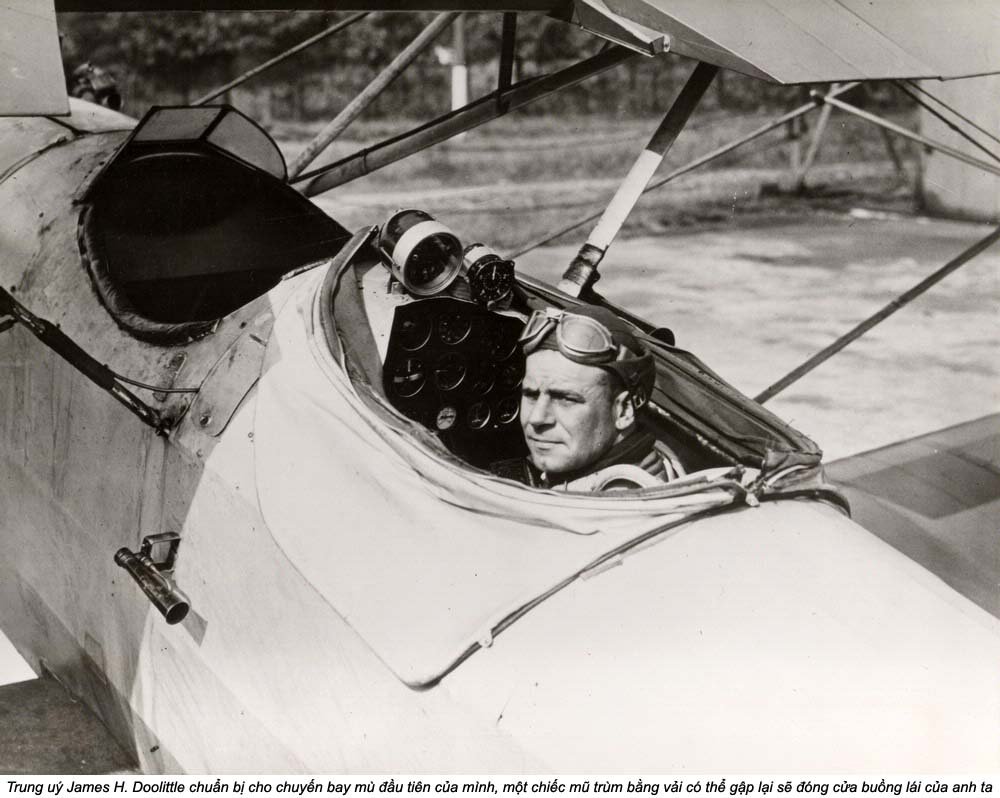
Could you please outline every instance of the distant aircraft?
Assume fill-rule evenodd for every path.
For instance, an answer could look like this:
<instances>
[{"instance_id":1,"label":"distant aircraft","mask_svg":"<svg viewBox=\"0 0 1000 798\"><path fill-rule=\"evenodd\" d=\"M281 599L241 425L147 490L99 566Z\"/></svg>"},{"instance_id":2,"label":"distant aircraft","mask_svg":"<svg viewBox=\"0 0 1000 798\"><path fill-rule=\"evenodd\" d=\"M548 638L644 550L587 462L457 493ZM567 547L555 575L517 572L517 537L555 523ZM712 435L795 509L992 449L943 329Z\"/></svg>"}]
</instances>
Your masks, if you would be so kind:
<instances>
[{"instance_id":1,"label":"distant aircraft","mask_svg":"<svg viewBox=\"0 0 1000 798\"><path fill-rule=\"evenodd\" d=\"M157 107L135 120L64 96L52 4L17 2L0 10L0 26L22 34L4 42L0 132L0 623L36 672L54 677L96 713L141 770L151 772L703 772L984 771L1000 767L1000 620L850 519L844 495L826 480L816 445L675 345L669 333L619 308L656 355L658 378L647 421L686 465L687 476L657 488L596 495L532 489L487 470L493 460L518 455L519 310L605 301L593 289L599 262L629 210L719 66L782 83L842 83L796 114L835 100L855 80L968 76L999 71L996 10L985 2L910 5L838 2L599 0L444 3L268 3L211 3L216 8L452 9L506 12L497 92L414 131L312 172L289 167L264 130L229 106ZM306 198L623 61L637 51L654 58L669 52L699 61L687 84L558 288L501 269L469 273L469 294L454 290L463 266L441 225L428 219L348 231ZM515 11L553 14L612 43L598 54L554 75L512 82ZM984 488L945 496L957 509L995 508L998 497L993 419L947 444ZM874 484L863 477L878 457L857 461L845 478L887 495L907 481L906 458L895 449ZM58 10L163 10L206 5L165 0L59 0ZM899 498L896 515L919 527Z\"/></svg>"}]
</instances>

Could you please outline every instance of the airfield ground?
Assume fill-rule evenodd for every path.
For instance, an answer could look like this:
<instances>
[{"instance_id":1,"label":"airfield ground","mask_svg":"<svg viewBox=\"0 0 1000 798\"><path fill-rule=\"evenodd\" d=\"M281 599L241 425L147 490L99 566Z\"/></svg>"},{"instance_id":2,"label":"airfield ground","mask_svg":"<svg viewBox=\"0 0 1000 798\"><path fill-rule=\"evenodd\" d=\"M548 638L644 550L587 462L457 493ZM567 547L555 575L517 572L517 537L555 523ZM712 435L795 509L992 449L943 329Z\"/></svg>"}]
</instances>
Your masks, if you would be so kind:
<instances>
[{"instance_id":1,"label":"airfield ground","mask_svg":"<svg viewBox=\"0 0 1000 798\"><path fill-rule=\"evenodd\" d=\"M612 300L676 332L679 345L694 352L742 391L754 395L990 231L990 226L922 218L909 183L900 180L879 141L837 121L823 159L809 177L813 192L799 197L774 190L788 177L786 145L779 135L753 146L750 158L681 179L649 195L606 258L600 290ZM816 440L832 460L1000 410L1000 246L995 246L767 404L774 412ZM550 123L532 122L527 132L475 134L457 144L357 182L318 199L322 207L351 229L379 222L398 207L422 207L453 228L465 242L480 240L512 253L602 206L653 125L566 123L574 138L567 144ZM517 259L520 270L550 280L557 279L593 222ZM664 172L760 121L748 116L720 131L709 123L685 133ZM0 635L0 684L31 678L31 672ZM285 131L285 153L292 156L306 138ZM911 180L916 163L907 157ZM335 153L350 151L347 141Z\"/></svg>"}]
</instances>

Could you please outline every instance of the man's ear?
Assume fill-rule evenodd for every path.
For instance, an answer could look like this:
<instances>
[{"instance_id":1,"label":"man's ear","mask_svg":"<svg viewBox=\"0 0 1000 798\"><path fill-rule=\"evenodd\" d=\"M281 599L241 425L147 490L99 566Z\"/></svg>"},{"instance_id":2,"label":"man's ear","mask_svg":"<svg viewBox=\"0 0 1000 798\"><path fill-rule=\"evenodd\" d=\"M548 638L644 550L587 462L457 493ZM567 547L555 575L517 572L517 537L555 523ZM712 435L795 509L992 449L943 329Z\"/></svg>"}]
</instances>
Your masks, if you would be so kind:
<instances>
[{"instance_id":1,"label":"man's ear","mask_svg":"<svg viewBox=\"0 0 1000 798\"><path fill-rule=\"evenodd\" d=\"M616 395L613 402L613 409L616 429L620 431L626 430L635 423L635 409L629 391L623 390Z\"/></svg>"}]
</instances>

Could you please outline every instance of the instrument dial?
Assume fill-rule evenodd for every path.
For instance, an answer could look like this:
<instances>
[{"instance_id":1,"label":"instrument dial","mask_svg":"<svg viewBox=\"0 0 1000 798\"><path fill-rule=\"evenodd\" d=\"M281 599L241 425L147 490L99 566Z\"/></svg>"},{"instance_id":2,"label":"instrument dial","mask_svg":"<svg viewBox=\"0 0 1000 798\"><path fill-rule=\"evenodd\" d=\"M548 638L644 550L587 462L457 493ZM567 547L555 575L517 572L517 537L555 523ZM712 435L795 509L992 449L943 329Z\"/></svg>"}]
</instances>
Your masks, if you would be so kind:
<instances>
[{"instance_id":1,"label":"instrument dial","mask_svg":"<svg viewBox=\"0 0 1000 798\"><path fill-rule=\"evenodd\" d=\"M416 246L406 264L404 274L409 285L418 289L423 289L433 284L436 278L443 274L453 256L446 247L435 241L428 241Z\"/></svg>"},{"instance_id":2,"label":"instrument dial","mask_svg":"<svg viewBox=\"0 0 1000 798\"><path fill-rule=\"evenodd\" d=\"M495 257L480 260L470 266L467 277L473 299L478 303L490 309L507 299L510 295L514 284L515 266L513 261L500 259Z\"/></svg>"},{"instance_id":3,"label":"instrument dial","mask_svg":"<svg viewBox=\"0 0 1000 798\"><path fill-rule=\"evenodd\" d=\"M410 351L418 350L426 344L431 334L431 323L429 319L421 317L405 320L400 326L399 330L400 334L400 343L403 348Z\"/></svg>"},{"instance_id":4,"label":"instrument dial","mask_svg":"<svg viewBox=\"0 0 1000 798\"><path fill-rule=\"evenodd\" d=\"M489 340L487 340L487 348L491 359L497 362L506 360L512 356L517 349L518 345L517 340L505 335L502 330L496 329L491 332Z\"/></svg>"},{"instance_id":5,"label":"instrument dial","mask_svg":"<svg viewBox=\"0 0 1000 798\"><path fill-rule=\"evenodd\" d=\"M496 380L496 369L494 365L487 361L480 361L472 368L470 376L470 389L474 394L482 396L490 392L494 385Z\"/></svg>"},{"instance_id":6,"label":"instrument dial","mask_svg":"<svg viewBox=\"0 0 1000 798\"><path fill-rule=\"evenodd\" d=\"M520 364L513 362L501 365L498 381L499 388L504 391L512 391L520 384L523 374Z\"/></svg>"},{"instance_id":7,"label":"instrument dial","mask_svg":"<svg viewBox=\"0 0 1000 798\"><path fill-rule=\"evenodd\" d=\"M460 312L450 312L440 315L437 321L437 330L440 338L445 344L454 345L464 340L468 335L471 329L471 318Z\"/></svg>"},{"instance_id":8,"label":"instrument dial","mask_svg":"<svg viewBox=\"0 0 1000 798\"><path fill-rule=\"evenodd\" d=\"M503 425L511 423L518 418L520 405L520 401L518 397L514 396L507 396L498 401L496 408L498 422Z\"/></svg>"},{"instance_id":9,"label":"instrument dial","mask_svg":"<svg viewBox=\"0 0 1000 798\"><path fill-rule=\"evenodd\" d=\"M449 405L441 408L436 416L435 425L440 431L445 431L451 428L454 424L457 418L457 411L455 407Z\"/></svg>"},{"instance_id":10,"label":"instrument dial","mask_svg":"<svg viewBox=\"0 0 1000 798\"><path fill-rule=\"evenodd\" d=\"M477 402L470 407L467 413L467 422L470 428L477 430L483 429L488 423L490 419L490 409L486 402Z\"/></svg>"},{"instance_id":11,"label":"instrument dial","mask_svg":"<svg viewBox=\"0 0 1000 798\"><path fill-rule=\"evenodd\" d=\"M453 390L461 384L466 374L466 368L463 358L455 353L448 353L439 359L435 367L435 380L440 389L446 391Z\"/></svg>"},{"instance_id":12,"label":"instrument dial","mask_svg":"<svg viewBox=\"0 0 1000 798\"><path fill-rule=\"evenodd\" d=\"M406 358L394 371L391 378L393 388L399 396L408 398L416 395L423 388L426 381L426 371L423 362L416 358Z\"/></svg>"}]
</instances>

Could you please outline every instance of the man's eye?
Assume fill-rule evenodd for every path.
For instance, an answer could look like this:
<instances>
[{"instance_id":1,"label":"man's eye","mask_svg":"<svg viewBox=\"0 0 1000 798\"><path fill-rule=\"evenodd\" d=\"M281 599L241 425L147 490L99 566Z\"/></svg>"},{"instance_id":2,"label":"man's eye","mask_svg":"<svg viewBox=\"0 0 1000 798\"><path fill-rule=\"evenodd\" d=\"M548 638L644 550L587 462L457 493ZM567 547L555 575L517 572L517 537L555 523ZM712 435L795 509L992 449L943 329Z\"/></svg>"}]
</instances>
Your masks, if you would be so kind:
<instances>
[{"instance_id":1,"label":"man's eye","mask_svg":"<svg viewBox=\"0 0 1000 798\"><path fill-rule=\"evenodd\" d=\"M535 390L523 388L521 394L522 398L534 401L538 398L539 392Z\"/></svg>"}]
</instances>

